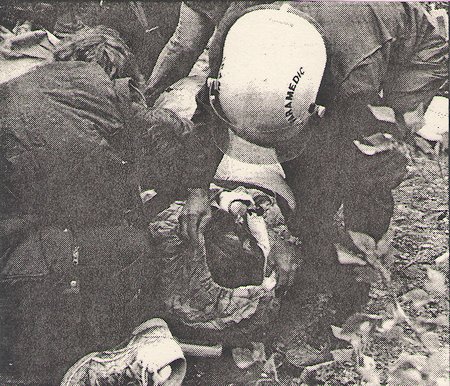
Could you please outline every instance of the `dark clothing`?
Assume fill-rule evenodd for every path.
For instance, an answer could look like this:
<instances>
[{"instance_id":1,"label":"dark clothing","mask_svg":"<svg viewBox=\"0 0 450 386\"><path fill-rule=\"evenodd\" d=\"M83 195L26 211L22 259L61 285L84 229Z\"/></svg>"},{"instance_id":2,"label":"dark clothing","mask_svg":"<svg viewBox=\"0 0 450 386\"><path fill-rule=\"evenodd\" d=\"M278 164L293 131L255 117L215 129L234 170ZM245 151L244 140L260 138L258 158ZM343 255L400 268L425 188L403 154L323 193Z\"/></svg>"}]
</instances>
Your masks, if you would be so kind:
<instances>
[{"instance_id":1,"label":"dark clothing","mask_svg":"<svg viewBox=\"0 0 450 386\"><path fill-rule=\"evenodd\" d=\"M421 4L395 2L383 3L379 2L361 3L317 2L292 2L291 6L313 18L319 25L326 40L328 61L317 102L329 107L343 99L363 96L369 100L376 100L379 92L383 89L384 98L383 103L401 112L413 110L421 102L428 104L447 76L448 45L445 40L434 27ZM222 59L222 49L227 32L239 17L250 10L259 7L249 8L248 2L235 2L229 8L218 27L217 33L210 47L210 68L213 78L217 75Z\"/></svg>"},{"instance_id":2,"label":"dark clothing","mask_svg":"<svg viewBox=\"0 0 450 386\"><path fill-rule=\"evenodd\" d=\"M388 125L378 121L368 112L367 104L377 104L391 106L398 112L413 111L421 101L427 106L447 76L447 44L435 29L421 5L412 3L370 3L292 2L292 7L312 17L319 25L326 39L328 59L317 102L326 106L327 110L325 116L314 130L311 142L301 157L307 160L313 158L321 159L322 172L328 175L344 165L354 169L355 151L352 141L379 132L390 132L398 137L400 134L396 125ZM249 7L249 2L235 2L229 7L218 28L210 48L210 69L212 78L217 76L222 59L223 44L228 30L240 16L260 6ZM194 118L200 121L203 107L208 104L207 93L203 91L199 96L203 104ZM363 157L366 169L372 160L377 166L379 157ZM295 169L303 169L300 160L292 160L290 164L299 164ZM360 178L375 178L362 170ZM386 183L390 189L397 183ZM336 183L326 183L336 189ZM334 177L334 182L341 181L340 177ZM352 186L357 187L361 185L352 181ZM265 7L278 7L279 3ZM338 150L344 145L347 151ZM384 95L380 100L380 90ZM371 187L378 184L370 182ZM216 165L207 165L214 169ZM215 119L214 124L221 122ZM313 174L313 179L319 177Z\"/></svg>"},{"instance_id":3,"label":"dark clothing","mask_svg":"<svg viewBox=\"0 0 450 386\"><path fill-rule=\"evenodd\" d=\"M68 366L86 352L118 343L129 333L127 322L134 323L126 313L140 285L148 286L146 294L152 294L155 273L150 237L141 228L141 202L134 170L134 155L132 149L133 118L129 101L118 93L119 85L112 82L100 66L81 62L60 62L45 65L0 86L0 155L2 163L0 174L0 352L9 351L10 358L22 373L45 375L45 384L56 383Z\"/></svg>"},{"instance_id":4,"label":"dark clothing","mask_svg":"<svg viewBox=\"0 0 450 386\"><path fill-rule=\"evenodd\" d=\"M173 34L161 52L153 68L152 73L147 82L145 92L148 104L152 105L156 99L166 88L175 83L182 78L188 75L199 56L205 49L216 27L229 5L230 1L216 2L204 2L190 1L192 2L181 2L178 24Z\"/></svg>"},{"instance_id":5,"label":"dark clothing","mask_svg":"<svg viewBox=\"0 0 450 386\"><path fill-rule=\"evenodd\" d=\"M128 2L106 1L102 3L98 1L91 1L87 2L62 2L56 3L57 11L57 21L55 27L55 34L60 38L74 33L85 25L91 27L102 25L117 30L122 38L130 48L133 53L140 70L146 79L149 76L160 52L172 34L177 24L180 5L180 2Z\"/></svg>"},{"instance_id":6,"label":"dark clothing","mask_svg":"<svg viewBox=\"0 0 450 386\"><path fill-rule=\"evenodd\" d=\"M397 125L378 121L367 108L368 103L391 106L399 113L414 110L421 101L426 107L447 77L447 44L434 28L421 5L410 3L373 3L291 2L292 7L312 17L319 25L326 39L328 59L317 102L326 106L326 114L313 129L312 136L305 149L297 158L283 164L288 183L294 192L297 202L297 210L291 219L290 228L302 241L306 264L315 267L316 275L312 280L321 288L329 286L342 305L342 314L345 318L367 298L367 286L351 279L349 268L337 264L334 244L340 240L334 216L343 203L346 228L369 234L378 240L388 229L394 206L391 190L401 182L406 174L406 158L397 151L388 151L372 156L363 155L352 142L375 133L388 132L401 139L404 134L399 132ZM221 63L224 40L229 29L239 17L249 11L248 4L237 2L230 7L220 23L210 48L210 62L211 76L216 78ZM199 110L194 118L200 121L206 115L212 118L212 125L221 124L208 109L207 91L203 90L199 95ZM359 293L360 301L355 301L354 293ZM311 280L311 276L300 280Z\"/></svg>"},{"instance_id":7,"label":"dark clothing","mask_svg":"<svg viewBox=\"0 0 450 386\"><path fill-rule=\"evenodd\" d=\"M100 223L118 224L123 220L123 213L135 206L139 198L137 190L128 177L133 159L128 129L129 125L125 118L129 110L129 103L120 100L111 81L100 66L81 62L60 62L46 65L0 86L1 101L0 108L0 144L6 165L3 176L2 203L8 202L0 212L2 218L9 217L8 213L38 215L42 224L55 224L77 226Z\"/></svg>"},{"instance_id":8,"label":"dark clothing","mask_svg":"<svg viewBox=\"0 0 450 386\"><path fill-rule=\"evenodd\" d=\"M211 23L215 26L217 26L221 20L226 11L232 2L230 1L207 1L209 2L201 1L185 1L184 3L190 8L209 19Z\"/></svg>"},{"instance_id":9,"label":"dark clothing","mask_svg":"<svg viewBox=\"0 0 450 386\"><path fill-rule=\"evenodd\" d=\"M263 3L259 1L249 2L215 1L188 1L181 4L178 25L174 33L160 54L155 64L151 75L147 82L145 92L148 104L152 105L158 96L168 87L188 75L199 56L205 49L218 24L229 7L234 8L239 2L248 6Z\"/></svg>"},{"instance_id":10,"label":"dark clothing","mask_svg":"<svg viewBox=\"0 0 450 386\"><path fill-rule=\"evenodd\" d=\"M49 225L76 230L83 227L101 225L120 225L128 213L141 210L137 183L133 177L133 157L129 129L131 125L126 118L129 114L129 101L121 100L114 89L114 85L100 66L81 62L60 62L46 65L1 85L0 124L0 143L2 163L0 193L0 251L3 265L8 255L28 233L40 227ZM22 224L16 223L21 218Z\"/></svg>"},{"instance_id":11,"label":"dark clothing","mask_svg":"<svg viewBox=\"0 0 450 386\"><path fill-rule=\"evenodd\" d=\"M0 281L0 344L3 363L14 363L9 369L26 376L36 376L44 384L57 384L69 367L88 352L109 349L124 340L139 323L134 316L143 314L144 306L147 318L158 311L158 270L154 269L162 263L153 259L147 232L127 226L84 228L75 233L54 227L41 228L21 244L22 259L11 263L4 272L10 278L5 282ZM74 264L74 246L79 248L78 263ZM136 301L140 291L145 295L145 307L142 300ZM26 257L25 251L31 252Z\"/></svg>"}]
</instances>

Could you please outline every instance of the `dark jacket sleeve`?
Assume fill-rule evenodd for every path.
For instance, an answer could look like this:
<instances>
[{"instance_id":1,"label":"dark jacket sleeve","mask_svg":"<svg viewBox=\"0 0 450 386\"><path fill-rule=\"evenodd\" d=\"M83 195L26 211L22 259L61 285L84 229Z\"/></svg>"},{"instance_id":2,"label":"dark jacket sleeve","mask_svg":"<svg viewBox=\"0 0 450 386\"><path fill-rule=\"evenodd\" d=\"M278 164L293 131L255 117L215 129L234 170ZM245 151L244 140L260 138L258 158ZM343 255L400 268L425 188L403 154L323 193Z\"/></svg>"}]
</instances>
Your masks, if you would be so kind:
<instances>
[{"instance_id":1,"label":"dark jacket sleeve","mask_svg":"<svg viewBox=\"0 0 450 386\"><path fill-rule=\"evenodd\" d=\"M386 104L401 113L414 110L421 102L427 107L438 90L448 77L448 44L435 27L430 15L423 9L421 5L405 3L404 7L406 20L402 38L398 40L396 52L392 53L383 90Z\"/></svg>"},{"instance_id":2,"label":"dark jacket sleeve","mask_svg":"<svg viewBox=\"0 0 450 386\"><path fill-rule=\"evenodd\" d=\"M149 104L152 104L160 94L168 87L187 76L198 58L205 48L214 31L214 23L205 12L198 12L198 7L193 8L182 2L180 10L180 15L178 24L174 33L160 54L150 77L147 82L145 93Z\"/></svg>"},{"instance_id":3,"label":"dark jacket sleeve","mask_svg":"<svg viewBox=\"0 0 450 386\"><path fill-rule=\"evenodd\" d=\"M383 90L384 104L392 107L399 112L414 110L421 101L426 106L447 77L447 57L448 45L435 28L431 19L421 4L397 2L362 2L358 3L312 2L298 2L295 7L315 19L323 29L327 44L328 58L327 66L317 101L327 106L343 99L364 100L369 104L377 100L379 92Z\"/></svg>"},{"instance_id":4,"label":"dark jacket sleeve","mask_svg":"<svg viewBox=\"0 0 450 386\"><path fill-rule=\"evenodd\" d=\"M215 115L209 105L208 97L209 95L206 84L199 92L196 97L197 105L197 109L192 119L194 123L195 128L186 145L185 160L187 173L185 179L184 184L189 187L194 188L203 188L208 189L214 177L217 168L223 156L223 154L216 145L214 140L212 128L222 126L221 121ZM225 126L223 129L228 130Z\"/></svg>"}]
</instances>

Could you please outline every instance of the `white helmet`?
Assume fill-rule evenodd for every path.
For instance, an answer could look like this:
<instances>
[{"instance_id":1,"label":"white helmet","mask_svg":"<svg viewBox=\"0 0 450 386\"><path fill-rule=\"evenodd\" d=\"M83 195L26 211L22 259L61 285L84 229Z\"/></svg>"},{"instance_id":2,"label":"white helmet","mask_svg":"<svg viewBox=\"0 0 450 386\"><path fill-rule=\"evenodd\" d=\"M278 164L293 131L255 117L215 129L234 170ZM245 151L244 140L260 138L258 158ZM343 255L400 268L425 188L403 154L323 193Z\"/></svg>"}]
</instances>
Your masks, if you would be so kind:
<instances>
[{"instance_id":1,"label":"white helmet","mask_svg":"<svg viewBox=\"0 0 450 386\"><path fill-rule=\"evenodd\" d=\"M270 147L282 142L295 138L311 115L316 112L321 112L315 102L326 64L326 45L323 37L310 17L294 9L287 4L282 4L280 8L272 6L252 10L239 18L228 31L224 44L222 64L215 84L216 94L212 93L210 102L217 113L216 102L220 105L221 115L230 125L235 133L248 141L264 146Z\"/></svg>"}]
</instances>

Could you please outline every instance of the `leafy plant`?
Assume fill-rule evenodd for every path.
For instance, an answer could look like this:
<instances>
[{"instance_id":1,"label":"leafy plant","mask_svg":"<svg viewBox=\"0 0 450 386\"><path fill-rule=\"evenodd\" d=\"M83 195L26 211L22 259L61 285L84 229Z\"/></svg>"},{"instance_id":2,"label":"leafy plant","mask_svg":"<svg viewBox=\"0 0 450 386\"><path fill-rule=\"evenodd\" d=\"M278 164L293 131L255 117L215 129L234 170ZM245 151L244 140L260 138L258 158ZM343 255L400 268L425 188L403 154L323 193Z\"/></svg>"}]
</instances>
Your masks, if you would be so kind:
<instances>
[{"instance_id":1,"label":"leafy plant","mask_svg":"<svg viewBox=\"0 0 450 386\"><path fill-rule=\"evenodd\" d=\"M366 355L365 350L368 342L379 337L387 339L396 339L403 340L420 350L424 354L414 354L402 353L389 369L388 382L390 386L406 386L413 385L434 386L447 385L449 381L448 372L448 345L441 346L439 336L436 332L436 328L448 326L448 318L442 315L432 318L409 316L405 311L404 307L407 303L418 313L431 302L440 302L444 308L448 311L448 296L445 276L439 269L448 269L448 252L439 257L435 261L436 268L427 268L427 278L424 283L424 288L416 288L400 296L396 295L395 288L392 284L390 272L385 265L387 255L391 253L388 244L392 238L392 234L387 234L377 243L368 235L350 231L350 237L361 253L356 253L337 245L338 258L341 264L349 264L356 265L358 270L362 266L369 266L373 268L386 289L387 296L389 301L385 316L359 313L349 317L342 327L332 326L332 331L335 337L350 343L352 347L351 352L347 350L337 350L332 353L335 361L350 360L354 353L356 357L355 364L363 384L373 386L380 385L380 377L374 359ZM410 332L413 337L408 337L406 330Z\"/></svg>"},{"instance_id":2,"label":"leafy plant","mask_svg":"<svg viewBox=\"0 0 450 386\"><path fill-rule=\"evenodd\" d=\"M424 135L421 131L425 124L425 114L422 102L415 110L404 113L402 119L398 120L393 109L386 106L376 106L368 105L369 109L375 118L380 121L395 124L399 131L406 134L402 140L396 139L389 133L378 133L363 139L371 145L364 144L359 141L355 140L354 143L363 154L370 156L392 149L396 149L402 152L416 167L421 172L410 152L410 149L418 151L431 160L437 162L443 180L444 176L440 159L443 153L448 150L448 132L440 133L437 131L432 134L433 140ZM427 179L422 175L426 181Z\"/></svg>"},{"instance_id":3,"label":"leafy plant","mask_svg":"<svg viewBox=\"0 0 450 386\"><path fill-rule=\"evenodd\" d=\"M269 381L279 383L277 368L275 361L276 353L273 353L268 359L266 356L265 347L263 343L253 342L253 349L245 348L235 348L232 350L232 354L235 364L241 369L246 369L255 366L259 366L260 374L266 378L255 381L258 384L262 384Z\"/></svg>"}]
</instances>

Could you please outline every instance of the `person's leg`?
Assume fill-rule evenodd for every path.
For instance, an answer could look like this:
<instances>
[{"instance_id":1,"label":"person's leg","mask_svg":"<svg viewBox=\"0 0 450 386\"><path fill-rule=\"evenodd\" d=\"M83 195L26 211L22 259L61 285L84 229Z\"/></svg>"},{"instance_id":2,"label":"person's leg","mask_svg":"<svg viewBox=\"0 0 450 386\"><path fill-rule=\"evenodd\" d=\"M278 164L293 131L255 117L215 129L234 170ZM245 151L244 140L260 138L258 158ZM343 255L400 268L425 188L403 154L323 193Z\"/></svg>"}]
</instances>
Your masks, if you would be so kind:
<instances>
[{"instance_id":1,"label":"person's leg","mask_svg":"<svg viewBox=\"0 0 450 386\"><path fill-rule=\"evenodd\" d=\"M381 239L388 229L393 215L394 205L392 190L402 182L407 172L406 168L407 160L405 156L397 150L390 150L371 156L364 155L354 146L347 149L348 158L342 169L342 178L345 187L344 200L344 218L346 229L366 234L372 237L377 241Z\"/></svg>"},{"instance_id":2,"label":"person's leg","mask_svg":"<svg viewBox=\"0 0 450 386\"><path fill-rule=\"evenodd\" d=\"M287 177L287 181L296 196L297 206L297 212L290 222L290 228L300 239L302 243L302 256L304 260L297 275L296 286L293 290L297 295L299 299L304 298L306 294L327 293L332 295L331 310L332 319L323 320L323 328L328 330L330 324L340 325L352 314L359 311L368 299L369 284L360 283L355 280L355 275L352 267L342 265L338 262L335 244L342 242L342 230L335 217L339 208L343 202L347 181L343 180L341 174L345 154L338 138L328 139L311 144L300 157L283 165Z\"/></svg>"},{"instance_id":3,"label":"person's leg","mask_svg":"<svg viewBox=\"0 0 450 386\"><path fill-rule=\"evenodd\" d=\"M342 164L341 180L343 185L343 202L345 229L366 234L379 241L388 230L394 209L394 202L392 194L392 189L401 183L406 173L406 158L400 153L396 151L390 151L373 156L367 156L359 152L360 151L354 146L346 150L347 162ZM357 282L353 279L343 277L337 280L340 289L336 293L335 297L337 302L342 305L341 310L345 310L347 317L356 312L369 301L370 284ZM347 241L350 248L354 248L347 234L347 239L343 239L344 245ZM344 268L352 270L354 268Z\"/></svg>"},{"instance_id":4,"label":"person's leg","mask_svg":"<svg viewBox=\"0 0 450 386\"><path fill-rule=\"evenodd\" d=\"M338 178L338 155L330 142L325 139L317 139L297 158L283 164L286 176L286 181L293 191L295 196L297 207L295 214L288 221L288 227L294 235L298 236L301 242L303 264L299 268L296 290L315 292L314 286L321 290L325 290L329 282L328 278L335 265L336 255L334 245L338 239L338 230L334 221L334 216L341 204L340 189Z\"/></svg>"},{"instance_id":5,"label":"person's leg","mask_svg":"<svg viewBox=\"0 0 450 386\"><path fill-rule=\"evenodd\" d=\"M67 368L82 356L91 351L110 349L127 337L132 330L145 318L154 316L152 307L158 300L156 295L158 272L161 262L154 258L147 233L132 227L97 227L77 232L73 239L68 232L55 228L41 229L40 236L41 244L35 247L43 253L38 257L51 269L48 274L21 280L3 278L6 301L15 308L9 307L2 324L6 326L14 326L14 330L7 337L15 369L22 374L33 374L51 384L60 380ZM78 264L74 264L73 246L79 246ZM131 302L140 293L141 309ZM145 315L141 314L145 307Z\"/></svg>"},{"instance_id":6,"label":"person's leg","mask_svg":"<svg viewBox=\"0 0 450 386\"><path fill-rule=\"evenodd\" d=\"M350 194L346 195L344 206L344 214L346 229L367 234L374 238L378 242L387 231L394 211L394 202L391 190L382 188L368 192L354 191Z\"/></svg>"}]
</instances>

